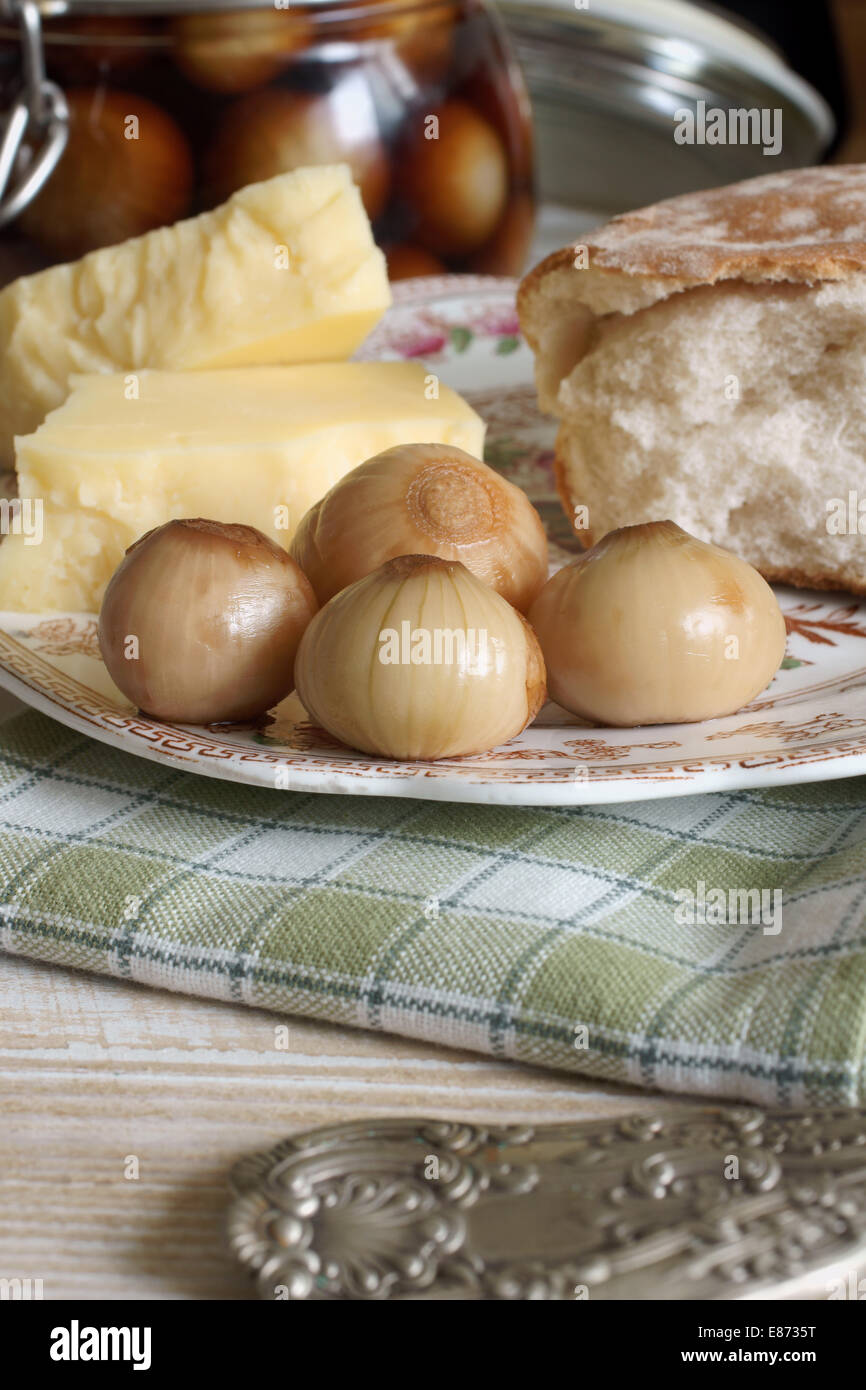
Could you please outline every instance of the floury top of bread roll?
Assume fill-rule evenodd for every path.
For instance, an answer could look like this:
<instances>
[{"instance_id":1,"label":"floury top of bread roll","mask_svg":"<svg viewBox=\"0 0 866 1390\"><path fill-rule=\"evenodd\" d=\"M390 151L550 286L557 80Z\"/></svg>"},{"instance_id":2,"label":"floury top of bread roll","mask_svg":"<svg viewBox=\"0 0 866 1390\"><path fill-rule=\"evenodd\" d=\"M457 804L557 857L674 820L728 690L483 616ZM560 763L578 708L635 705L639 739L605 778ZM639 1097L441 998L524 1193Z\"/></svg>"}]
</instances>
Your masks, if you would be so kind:
<instances>
[{"instance_id":1,"label":"floury top of bread roll","mask_svg":"<svg viewBox=\"0 0 866 1390\"><path fill-rule=\"evenodd\" d=\"M866 593L866 164L786 172L672 199L615 219L589 236L584 249L569 247L548 257L523 280L517 301L522 327L534 351L540 405L561 420L556 453L560 495L585 546L615 527L669 517L689 532L735 551L772 581Z\"/></svg>"}]
</instances>

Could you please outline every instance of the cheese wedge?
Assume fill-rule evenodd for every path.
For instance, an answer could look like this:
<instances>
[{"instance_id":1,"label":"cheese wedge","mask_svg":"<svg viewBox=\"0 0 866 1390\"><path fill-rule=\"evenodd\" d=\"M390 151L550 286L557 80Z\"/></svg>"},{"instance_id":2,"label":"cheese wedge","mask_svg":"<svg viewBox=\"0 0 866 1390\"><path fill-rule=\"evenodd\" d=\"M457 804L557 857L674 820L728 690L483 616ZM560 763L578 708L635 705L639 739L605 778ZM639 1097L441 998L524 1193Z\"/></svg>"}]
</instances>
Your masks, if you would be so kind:
<instances>
[{"instance_id":1,"label":"cheese wedge","mask_svg":"<svg viewBox=\"0 0 866 1390\"><path fill-rule=\"evenodd\" d=\"M449 443L481 457L485 426L468 404L415 361L248 368L214 372L89 375L72 379L70 396L33 434L16 440L19 496L42 504L42 538L12 533L0 545L0 609L36 612L47 610L97 611L107 583L127 547L148 530L172 518L197 517L256 526L286 548L304 513L342 476L370 456L392 446L412 442Z\"/></svg>"},{"instance_id":2,"label":"cheese wedge","mask_svg":"<svg viewBox=\"0 0 866 1390\"><path fill-rule=\"evenodd\" d=\"M301 169L243 189L218 209L16 281L0 292L0 464L12 462L12 436L32 431L65 397L71 373L135 370L139 368L184 369L338 360L349 357L391 301L385 267L347 165Z\"/></svg>"}]
</instances>

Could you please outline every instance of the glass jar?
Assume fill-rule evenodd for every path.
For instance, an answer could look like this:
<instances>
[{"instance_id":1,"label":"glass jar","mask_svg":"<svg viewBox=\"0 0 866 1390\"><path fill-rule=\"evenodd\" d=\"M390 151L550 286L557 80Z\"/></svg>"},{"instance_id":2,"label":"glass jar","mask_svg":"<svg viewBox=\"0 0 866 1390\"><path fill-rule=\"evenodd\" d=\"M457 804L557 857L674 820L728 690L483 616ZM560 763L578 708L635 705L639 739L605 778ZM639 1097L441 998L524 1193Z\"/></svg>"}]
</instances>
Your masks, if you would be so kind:
<instances>
[{"instance_id":1,"label":"glass jar","mask_svg":"<svg viewBox=\"0 0 866 1390\"><path fill-rule=\"evenodd\" d=\"M0 233L0 282L142 233L214 206L242 186L299 166L346 161L353 173L393 278L455 270L515 275L523 268L533 223L531 123L527 93L498 22L483 0L341 0L185 0L179 4L130 0L5 0L0 32L0 106L10 112L23 95L21 10L36 11L48 82L56 85L60 123L69 129L66 146L44 184ZM38 162L40 131L19 155L14 174L21 180Z\"/></svg>"}]
</instances>

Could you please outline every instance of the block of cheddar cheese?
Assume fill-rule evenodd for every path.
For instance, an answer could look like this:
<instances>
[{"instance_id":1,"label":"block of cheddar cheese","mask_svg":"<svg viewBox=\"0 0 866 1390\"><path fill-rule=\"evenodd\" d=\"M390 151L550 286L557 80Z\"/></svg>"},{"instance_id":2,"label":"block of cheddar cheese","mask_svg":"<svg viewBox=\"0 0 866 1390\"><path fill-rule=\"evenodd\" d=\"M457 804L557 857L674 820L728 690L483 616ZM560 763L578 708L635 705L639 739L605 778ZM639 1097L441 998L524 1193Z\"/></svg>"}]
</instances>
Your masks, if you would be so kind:
<instances>
[{"instance_id":1,"label":"block of cheddar cheese","mask_svg":"<svg viewBox=\"0 0 866 1390\"><path fill-rule=\"evenodd\" d=\"M36 612L47 610L97 611L107 583L127 547L148 530L172 518L196 517L255 526L286 547L304 513L342 476L370 456L392 446L412 442L449 443L481 457L485 426L468 404L415 361L263 367L182 373L94 374L72 379L69 398L32 434L16 440L19 496L43 501L42 541L34 545L22 534L9 534L0 545L0 609Z\"/></svg>"},{"instance_id":2,"label":"block of cheddar cheese","mask_svg":"<svg viewBox=\"0 0 866 1390\"><path fill-rule=\"evenodd\" d=\"M18 280L0 291L0 463L11 463L13 435L31 432L65 398L70 374L140 369L204 369L233 366L339 360L350 356L391 301L384 260L374 243L366 213L346 165L300 169L243 189L217 209Z\"/></svg>"}]
</instances>

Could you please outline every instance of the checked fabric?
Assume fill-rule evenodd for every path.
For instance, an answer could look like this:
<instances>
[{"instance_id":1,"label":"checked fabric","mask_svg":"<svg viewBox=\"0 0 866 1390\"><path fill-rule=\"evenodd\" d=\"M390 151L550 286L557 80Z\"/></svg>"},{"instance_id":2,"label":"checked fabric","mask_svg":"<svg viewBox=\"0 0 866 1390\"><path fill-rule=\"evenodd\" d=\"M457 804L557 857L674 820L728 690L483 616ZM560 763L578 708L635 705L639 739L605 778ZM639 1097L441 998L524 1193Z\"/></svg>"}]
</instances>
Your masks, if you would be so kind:
<instances>
[{"instance_id":1,"label":"checked fabric","mask_svg":"<svg viewBox=\"0 0 866 1390\"><path fill-rule=\"evenodd\" d=\"M601 1079L783 1106L866 1103L866 797L856 780L583 809L527 809L287 792L211 780L148 762L91 741L33 712L0 726L0 945L5 951L187 993L400 1034ZM769 933L758 923L677 922L678 891L711 888L767 889L781 894L780 930Z\"/></svg>"}]
</instances>

